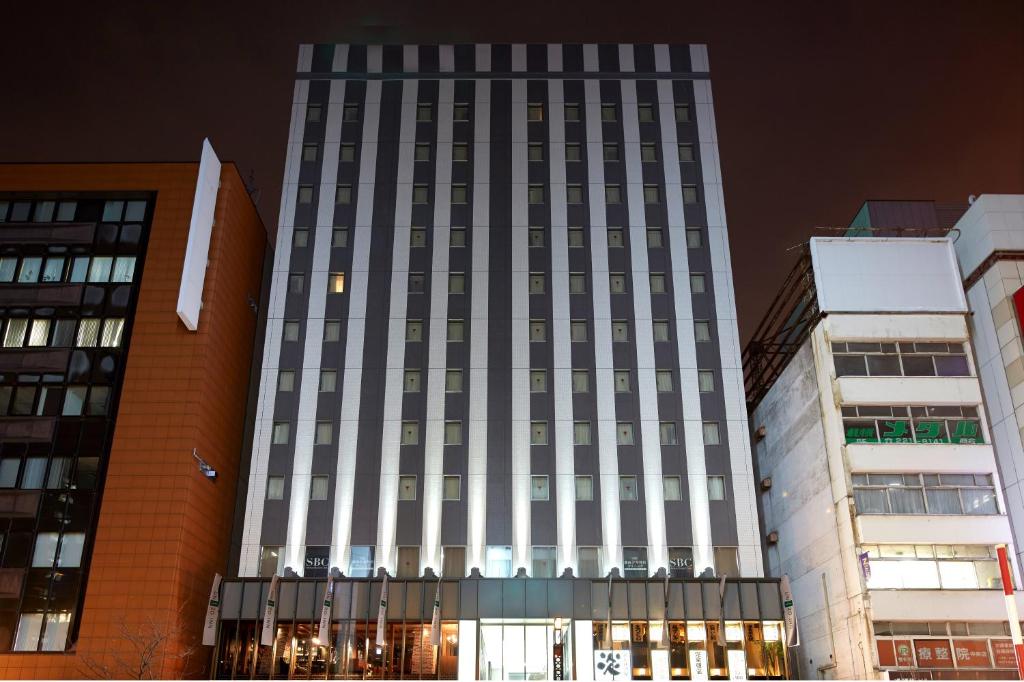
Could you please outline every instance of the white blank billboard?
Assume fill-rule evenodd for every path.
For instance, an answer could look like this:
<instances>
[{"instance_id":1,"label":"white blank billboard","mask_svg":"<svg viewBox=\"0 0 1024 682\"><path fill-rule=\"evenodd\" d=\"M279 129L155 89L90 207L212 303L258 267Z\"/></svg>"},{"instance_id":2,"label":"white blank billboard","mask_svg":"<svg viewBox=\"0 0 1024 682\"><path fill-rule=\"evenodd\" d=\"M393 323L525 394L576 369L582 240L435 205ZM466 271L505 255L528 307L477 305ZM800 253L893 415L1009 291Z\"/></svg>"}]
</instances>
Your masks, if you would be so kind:
<instances>
[{"instance_id":1,"label":"white blank billboard","mask_svg":"<svg viewBox=\"0 0 1024 682\"><path fill-rule=\"evenodd\" d=\"M204 139L203 144L196 189L177 305L177 314L189 330L193 331L197 329L202 303L202 296L220 179L221 165L208 139Z\"/></svg>"}]
</instances>

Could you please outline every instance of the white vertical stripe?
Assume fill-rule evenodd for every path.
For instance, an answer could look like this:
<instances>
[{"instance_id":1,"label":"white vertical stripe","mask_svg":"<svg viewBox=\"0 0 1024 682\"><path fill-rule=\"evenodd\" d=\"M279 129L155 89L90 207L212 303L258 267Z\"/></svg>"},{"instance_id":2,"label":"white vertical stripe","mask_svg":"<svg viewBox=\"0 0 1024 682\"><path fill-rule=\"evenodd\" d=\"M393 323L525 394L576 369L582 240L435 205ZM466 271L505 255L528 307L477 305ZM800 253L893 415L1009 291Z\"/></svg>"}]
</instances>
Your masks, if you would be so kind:
<instances>
[{"instance_id":1,"label":"white vertical stripe","mask_svg":"<svg viewBox=\"0 0 1024 682\"><path fill-rule=\"evenodd\" d=\"M439 68L440 72L454 72L454 46L445 44L447 45L439 45Z\"/></svg>"},{"instance_id":2,"label":"white vertical stripe","mask_svg":"<svg viewBox=\"0 0 1024 682\"><path fill-rule=\"evenodd\" d=\"M473 200L470 346L468 456L466 493L467 497L468 557L469 566L483 569L486 538L487 423L488 415L488 347L489 247L490 81L478 79L475 84L473 170Z\"/></svg>"},{"instance_id":3,"label":"white vertical stripe","mask_svg":"<svg viewBox=\"0 0 1024 682\"><path fill-rule=\"evenodd\" d=\"M418 72L419 45L403 45L403 72Z\"/></svg>"},{"instance_id":4,"label":"white vertical stripe","mask_svg":"<svg viewBox=\"0 0 1024 682\"><path fill-rule=\"evenodd\" d=\"M301 44L299 48L297 64L297 72L308 72L311 70L314 47L312 44Z\"/></svg>"},{"instance_id":5,"label":"white vertical stripe","mask_svg":"<svg viewBox=\"0 0 1024 682\"><path fill-rule=\"evenodd\" d=\"M671 70L671 63L668 45L664 44L654 44L655 68L657 72L667 72Z\"/></svg>"},{"instance_id":6,"label":"white vertical stripe","mask_svg":"<svg viewBox=\"0 0 1024 682\"><path fill-rule=\"evenodd\" d=\"M704 200L708 223L708 237L711 259L721 363L721 377L726 413L726 426L730 448L730 461L738 538L741 575L758 576L763 574L756 502L748 429L742 366L721 176L721 172L710 81L696 79L693 83L700 143Z\"/></svg>"},{"instance_id":7,"label":"white vertical stripe","mask_svg":"<svg viewBox=\"0 0 1024 682\"><path fill-rule=\"evenodd\" d=\"M307 278L309 295L306 318L306 329L299 395L298 413L294 433L294 447L287 533L285 547L285 565L290 566L301 574L303 570L315 430L322 348L328 273L330 260L344 98L345 81L331 81L325 131L325 141L322 151L322 166L312 266Z\"/></svg>"},{"instance_id":8,"label":"white vertical stripe","mask_svg":"<svg viewBox=\"0 0 1024 682\"><path fill-rule=\"evenodd\" d=\"M405 330L407 316L409 256L417 98L419 80L408 79L403 82L397 169L398 173L396 191L387 350L382 421L382 438L380 458L380 478L377 535L376 563L393 574L396 566L395 543L397 520L398 486L403 395L404 389Z\"/></svg>"},{"instance_id":9,"label":"white vertical stripe","mask_svg":"<svg viewBox=\"0 0 1024 682\"><path fill-rule=\"evenodd\" d=\"M705 567L714 567L710 515L707 492L707 481L694 330L684 209L682 199L677 133L674 115L674 99L671 82L662 79L658 84L659 108L658 114L661 127L663 168L665 175L666 201L676 322L675 334L678 348L680 383L683 414L683 434L685 446L695 574L699 574Z\"/></svg>"},{"instance_id":10,"label":"white vertical stripe","mask_svg":"<svg viewBox=\"0 0 1024 682\"><path fill-rule=\"evenodd\" d=\"M584 71L589 72L595 72L599 70L598 48L596 44L583 44L583 51Z\"/></svg>"},{"instance_id":11,"label":"white vertical stripe","mask_svg":"<svg viewBox=\"0 0 1024 682\"><path fill-rule=\"evenodd\" d=\"M528 256L527 247L528 222L527 122L526 81L521 79L512 80L511 123L511 298L512 322L511 334L512 386L511 404L512 416L511 450L512 454L512 538L513 570L530 565L530 487L531 457L530 446L529 343Z\"/></svg>"},{"instance_id":12,"label":"white vertical stripe","mask_svg":"<svg viewBox=\"0 0 1024 682\"><path fill-rule=\"evenodd\" d=\"M631 44L618 44L619 62L619 70L622 72L632 72L635 70L634 61L634 46Z\"/></svg>"},{"instance_id":13,"label":"white vertical stripe","mask_svg":"<svg viewBox=\"0 0 1024 682\"><path fill-rule=\"evenodd\" d=\"M445 376L447 364L447 340L449 253L451 210L452 146L454 81L447 79L439 82L435 176L434 214L428 363L426 381L426 414L423 493L421 570L428 566L434 568L440 575L445 407Z\"/></svg>"},{"instance_id":14,"label":"white vertical stripe","mask_svg":"<svg viewBox=\"0 0 1024 682\"><path fill-rule=\"evenodd\" d=\"M525 72L527 69L526 48L526 44L513 44L511 47L511 63L513 72Z\"/></svg>"},{"instance_id":15,"label":"white vertical stripe","mask_svg":"<svg viewBox=\"0 0 1024 682\"><path fill-rule=\"evenodd\" d=\"M346 283L349 288L349 311L345 335L346 342L338 441L338 453L333 522L334 539L331 549L331 565L347 569L350 552L351 525L354 497L355 477L365 335L369 261L372 232L373 202L376 179L377 142L380 117L381 82L372 80L366 84L366 97L363 109L363 124L355 223L351 232L352 270Z\"/></svg>"},{"instance_id":16,"label":"white vertical stripe","mask_svg":"<svg viewBox=\"0 0 1024 682\"><path fill-rule=\"evenodd\" d=\"M382 45L369 45L366 47L367 53L367 69L368 73L378 73L382 72Z\"/></svg>"},{"instance_id":17,"label":"white vertical stripe","mask_svg":"<svg viewBox=\"0 0 1024 682\"><path fill-rule=\"evenodd\" d=\"M563 48L562 44L549 44L547 47L547 70L550 72L561 72L563 69Z\"/></svg>"},{"instance_id":18,"label":"white vertical stripe","mask_svg":"<svg viewBox=\"0 0 1024 682\"><path fill-rule=\"evenodd\" d=\"M555 429L555 476L558 561L558 576L566 566L576 570L576 520L573 403L571 380L572 358L569 326L570 312L568 281L568 259L564 109L563 83L559 79L548 80L549 160L551 223L551 259L553 386Z\"/></svg>"},{"instance_id":19,"label":"white vertical stripe","mask_svg":"<svg viewBox=\"0 0 1024 682\"><path fill-rule=\"evenodd\" d=\"M349 44L336 44L332 62L332 72L343 72L347 70L347 65L349 48Z\"/></svg>"},{"instance_id":20,"label":"white vertical stripe","mask_svg":"<svg viewBox=\"0 0 1024 682\"><path fill-rule=\"evenodd\" d=\"M491 44L477 44L475 47L475 70L479 72L488 72L491 68Z\"/></svg>"},{"instance_id":21,"label":"white vertical stripe","mask_svg":"<svg viewBox=\"0 0 1024 682\"><path fill-rule=\"evenodd\" d=\"M706 44L690 44L691 71L696 72L709 72L708 52Z\"/></svg>"},{"instance_id":22,"label":"white vertical stripe","mask_svg":"<svg viewBox=\"0 0 1024 682\"><path fill-rule=\"evenodd\" d=\"M637 362L637 383L640 414L646 517L651 569L668 568L658 403L655 381L656 364L654 350L648 258L646 243L646 222L636 89L636 81L623 79L621 83L624 150L628 204L631 265Z\"/></svg>"},{"instance_id":23,"label":"white vertical stripe","mask_svg":"<svg viewBox=\"0 0 1024 682\"><path fill-rule=\"evenodd\" d=\"M308 81L300 80L295 83L279 217L279 223L269 298L260 383L257 402L243 532L239 563L239 575L244 577L257 575L262 541L261 537L275 401L277 393L278 372L287 286L304 127L308 97ZM301 49L299 70L302 70Z\"/></svg>"},{"instance_id":24,"label":"white vertical stripe","mask_svg":"<svg viewBox=\"0 0 1024 682\"><path fill-rule=\"evenodd\" d=\"M599 460L604 572L622 565L619 480L614 391L606 215L603 157L603 140L600 117L600 100L599 80L586 80L585 85L588 174L589 182L590 241L592 264L593 304L593 326L596 384L596 410Z\"/></svg>"}]
</instances>

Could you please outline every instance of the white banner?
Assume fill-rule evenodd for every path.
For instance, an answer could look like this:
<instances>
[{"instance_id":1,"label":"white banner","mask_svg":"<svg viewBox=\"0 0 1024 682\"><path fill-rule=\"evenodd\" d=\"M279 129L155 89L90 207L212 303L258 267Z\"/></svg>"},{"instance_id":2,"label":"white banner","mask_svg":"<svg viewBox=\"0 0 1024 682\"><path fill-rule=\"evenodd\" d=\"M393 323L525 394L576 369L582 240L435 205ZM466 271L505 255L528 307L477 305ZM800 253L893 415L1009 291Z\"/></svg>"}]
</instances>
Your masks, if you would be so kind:
<instances>
[{"instance_id":1,"label":"white banner","mask_svg":"<svg viewBox=\"0 0 1024 682\"><path fill-rule=\"evenodd\" d=\"M204 626L202 643L206 646L213 646L216 642L216 633L220 604L219 593L222 577L219 573L216 573L212 584Z\"/></svg>"},{"instance_id":2,"label":"white banner","mask_svg":"<svg viewBox=\"0 0 1024 682\"><path fill-rule=\"evenodd\" d=\"M439 578L437 585L433 607L431 626L431 644L435 646L440 646L441 640L441 582Z\"/></svg>"},{"instance_id":3,"label":"white banner","mask_svg":"<svg viewBox=\"0 0 1024 682\"><path fill-rule=\"evenodd\" d=\"M690 679L704 681L709 680L708 661L707 651L703 650L691 648L689 652L690 672Z\"/></svg>"},{"instance_id":4,"label":"white banner","mask_svg":"<svg viewBox=\"0 0 1024 682\"><path fill-rule=\"evenodd\" d=\"M376 639L375 645L379 649L384 647L386 640L385 632L386 626L386 618L388 594L388 576L385 572L382 588L378 613Z\"/></svg>"},{"instance_id":5,"label":"white banner","mask_svg":"<svg viewBox=\"0 0 1024 682\"><path fill-rule=\"evenodd\" d=\"M274 575L271 581L265 608L262 626L261 644L269 646L273 644L275 639L276 619L276 607L278 583L278 576Z\"/></svg>"},{"instance_id":6,"label":"white banner","mask_svg":"<svg viewBox=\"0 0 1024 682\"><path fill-rule=\"evenodd\" d=\"M333 576L329 575L322 606L321 615L318 630L317 637L322 644L330 644L331 638L331 627L333 600Z\"/></svg>"},{"instance_id":7,"label":"white banner","mask_svg":"<svg viewBox=\"0 0 1024 682\"><path fill-rule=\"evenodd\" d=\"M728 649L727 656L729 671L729 680L747 680L747 667L745 653L742 649Z\"/></svg>"},{"instance_id":8,"label":"white banner","mask_svg":"<svg viewBox=\"0 0 1024 682\"><path fill-rule=\"evenodd\" d=\"M632 671L630 663L630 650L594 650L594 680L615 680L632 679Z\"/></svg>"},{"instance_id":9,"label":"white banner","mask_svg":"<svg viewBox=\"0 0 1024 682\"><path fill-rule=\"evenodd\" d=\"M797 616L789 580L788 575L783 575L781 579L781 593L784 609L784 618L787 640L787 646L792 647L799 646L799 640Z\"/></svg>"}]
</instances>

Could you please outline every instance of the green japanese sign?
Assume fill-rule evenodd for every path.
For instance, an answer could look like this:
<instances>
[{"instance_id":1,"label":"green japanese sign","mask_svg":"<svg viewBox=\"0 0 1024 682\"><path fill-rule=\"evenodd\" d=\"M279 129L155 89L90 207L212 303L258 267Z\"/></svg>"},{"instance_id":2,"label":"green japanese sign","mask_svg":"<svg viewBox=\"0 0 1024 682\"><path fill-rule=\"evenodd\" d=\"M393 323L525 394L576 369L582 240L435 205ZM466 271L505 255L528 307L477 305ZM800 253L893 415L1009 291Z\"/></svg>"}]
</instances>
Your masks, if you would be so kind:
<instances>
[{"instance_id":1,"label":"green japanese sign","mask_svg":"<svg viewBox=\"0 0 1024 682\"><path fill-rule=\"evenodd\" d=\"M873 423L859 422L845 425L846 443L933 443L978 444L984 443L978 422L971 420L937 420L912 422L908 420L879 420Z\"/></svg>"}]
</instances>

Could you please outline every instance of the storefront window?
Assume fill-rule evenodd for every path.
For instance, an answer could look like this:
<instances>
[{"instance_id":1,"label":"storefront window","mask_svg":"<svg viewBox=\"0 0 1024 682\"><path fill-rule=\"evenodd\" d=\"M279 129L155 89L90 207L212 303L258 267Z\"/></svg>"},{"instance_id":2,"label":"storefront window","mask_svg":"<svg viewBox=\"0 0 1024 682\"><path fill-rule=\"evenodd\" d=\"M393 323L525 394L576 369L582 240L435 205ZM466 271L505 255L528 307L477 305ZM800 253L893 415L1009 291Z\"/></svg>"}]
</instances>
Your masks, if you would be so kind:
<instances>
[{"instance_id":1,"label":"storefront window","mask_svg":"<svg viewBox=\"0 0 1024 682\"><path fill-rule=\"evenodd\" d=\"M624 569L623 574L625 578L645 578L649 577L648 568L647 547L623 547L623 559Z\"/></svg>"},{"instance_id":2,"label":"storefront window","mask_svg":"<svg viewBox=\"0 0 1024 682\"><path fill-rule=\"evenodd\" d=\"M350 563L348 575L352 577L372 577L374 570L374 547L370 546L352 546L350 552Z\"/></svg>"}]
</instances>

